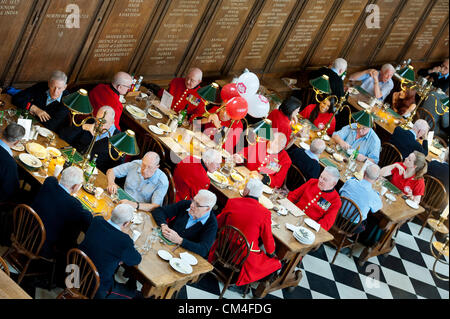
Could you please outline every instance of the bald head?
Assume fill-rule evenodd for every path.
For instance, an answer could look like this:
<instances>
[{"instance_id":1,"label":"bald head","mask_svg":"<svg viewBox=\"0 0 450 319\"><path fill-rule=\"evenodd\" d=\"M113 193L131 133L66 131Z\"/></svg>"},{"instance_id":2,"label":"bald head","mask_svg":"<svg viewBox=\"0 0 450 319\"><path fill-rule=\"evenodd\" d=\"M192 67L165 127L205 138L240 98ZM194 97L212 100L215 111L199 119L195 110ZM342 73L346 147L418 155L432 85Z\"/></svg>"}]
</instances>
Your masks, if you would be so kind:
<instances>
[{"instance_id":1,"label":"bald head","mask_svg":"<svg viewBox=\"0 0 450 319\"><path fill-rule=\"evenodd\" d=\"M269 142L267 148L267 152L270 154L277 154L283 150L286 145L287 141L285 134L280 132L275 132L277 133L274 133L273 139Z\"/></svg>"},{"instance_id":2,"label":"bald head","mask_svg":"<svg viewBox=\"0 0 450 319\"><path fill-rule=\"evenodd\" d=\"M201 83L203 74L201 70L199 68L193 67L194 68L190 68L187 74L186 73L185 84L187 89L192 89L196 87Z\"/></svg>"},{"instance_id":3,"label":"bald head","mask_svg":"<svg viewBox=\"0 0 450 319\"><path fill-rule=\"evenodd\" d=\"M109 106L102 106L98 111L96 116L98 120L99 119L105 116L105 124L103 125L103 129L109 130L114 123L115 117L115 112L113 108Z\"/></svg>"},{"instance_id":4,"label":"bald head","mask_svg":"<svg viewBox=\"0 0 450 319\"><path fill-rule=\"evenodd\" d=\"M317 138L313 140L310 147L310 151L314 154L318 156L325 150L326 146L325 142L321 139Z\"/></svg>"},{"instance_id":5,"label":"bald head","mask_svg":"<svg viewBox=\"0 0 450 319\"><path fill-rule=\"evenodd\" d=\"M423 119L418 119L414 124L412 129L416 134L418 139L427 135L430 127L429 126L428 122Z\"/></svg>"},{"instance_id":6,"label":"bald head","mask_svg":"<svg viewBox=\"0 0 450 319\"><path fill-rule=\"evenodd\" d=\"M112 86L122 95L125 95L131 87L133 79L132 78L128 73L124 72L118 72L113 78L112 82Z\"/></svg>"},{"instance_id":7,"label":"bald head","mask_svg":"<svg viewBox=\"0 0 450 319\"><path fill-rule=\"evenodd\" d=\"M142 159L141 170L141 174L145 180L153 176L159 167L160 160L160 156L157 153L153 152L149 152L145 154L145 155Z\"/></svg>"},{"instance_id":8,"label":"bald head","mask_svg":"<svg viewBox=\"0 0 450 319\"><path fill-rule=\"evenodd\" d=\"M367 167L364 173L364 179L370 182L371 183L375 182L378 178L380 174L380 168L378 165L374 164L372 164Z\"/></svg>"}]
</instances>

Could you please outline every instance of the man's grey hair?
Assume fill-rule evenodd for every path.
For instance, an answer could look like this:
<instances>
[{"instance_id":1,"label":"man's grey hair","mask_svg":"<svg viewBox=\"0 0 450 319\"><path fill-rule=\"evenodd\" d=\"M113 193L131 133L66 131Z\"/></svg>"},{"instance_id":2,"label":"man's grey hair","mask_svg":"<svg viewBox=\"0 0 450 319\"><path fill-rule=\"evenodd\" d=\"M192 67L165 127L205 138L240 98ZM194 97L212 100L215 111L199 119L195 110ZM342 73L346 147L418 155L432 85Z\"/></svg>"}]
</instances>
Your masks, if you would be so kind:
<instances>
[{"instance_id":1,"label":"man's grey hair","mask_svg":"<svg viewBox=\"0 0 450 319\"><path fill-rule=\"evenodd\" d=\"M342 70L342 72L346 71L347 69L348 64L346 60L342 58L336 58L338 59L334 60L332 67L339 71L340 70Z\"/></svg>"},{"instance_id":2,"label":"man's grey hair","mask_svg":"<svg viewBox=\"0 0 450 319\"><path fill-rule=\"evenodd\" d=\"M335 180L336 182L339 181L340 177L340 174L338 169L332 166L328 166L324 168L324 172L326 172L330 174Z\"/></svg>"},{"instance_id":3,"label":"man's grey hair","mask_svg":"<svg viewBox=\"0 0 450 319\"><path fill-rule=\"evenodd\" d=\"M321 139L319 138L317 138L313 140L310 146L310 151L316 155L318 155L318 156L325 150L326 146L325 142Z\"/></svg>"},{"instance_id":4,"label":"man's grey hair","mask_svg":"<svg viewBox=\"0 0 450 319\"><path fill-rule=\"evenodd\" d=\"M412 129L416 132L418 132L420 130L424 130L426 131L430 129L428 122L423 119L418 119L414 124Z\"/></svg>"},{"instance_id":5,"label":"man's grey hair","mask_svg":"<svg viewBox=\"0 0 450 319\"><path fill-rule=\"evenodd\" d=\"M187 75L191 73L192 72L196 72L200 74L200 79L201 81L203 77L203 73L201 69L197 67L191 67L186 74Z\"/></svg>"},{"instance_id":6,"label":"man's grey hair","mask_svg":"<svg viewBox=\"0 0 450 319\"><path fill-rule=\"evenodd\" d=\"M220 152L214 149L207 149L206 151L202 153L202 160L206 163L221 163L222 161L222 157Z\"/></svg>"},{"instance_id":7,"label":"man's grey hair","mask_svg":"<svg viewBox=\"0 0 450 319\"><path fill-rule=\"evenodd\" d=\"M20 125L15 123L10 123L3 131L2 138L8 143L14 143L22 139L25 135L26 131L24 127Z\"/></svg>"},{"instance_id":8,"label":"man's grey hair","mask_svg":"<svg viewBox=\"0 0 450 319\"><path fill-rule=\"evenodd\" d=\"M389 71L395 72L395 68L391 65L393 64L385 64L381 67L381 71L384 71L382 72L386 71L391 70Z\"/></svg>"},{"instance_id":9,"label":"man's grey hair","mask_svg":"<svg viewBox=\"0 0 450 319\"><path fill-rule=\"evenodd\" d=\"M153 164L155 165L159 165L160 161L160 156L159 154L155 152L149 151L144 155L143 159L145 158L149 159L153 159Z\"/></svg>"},{"instance_id":10,"label":"man's grey hair","mask_svg":"<svg viewBox=\"0 0 450 319\"><path fill-rule=\"evenodd\" d=\"M83 180L83 172L81 168L75 166L71 166L63 170L61 174L60 184L69 189L73 187L75 185L82 184Z\"/></svg>"},{"instance_id":11,"label":"man's grey hair","mask_svg":"<svg viewBox=\"0 0 450 319\"><path fill-rule=\"evenodd\" d=\"M128 73L122 71L115 74L112 81L113 86L124 85L128 84L125 82L128 82L133 79L132 78Z\"/></svg>"},{"instance_id":12,"label":"man's grey hair","mask_svg":"<svg viewBox=\"0 0 450 319\"><path fill-rule=\"evenodd\" d=\"M127 204L118 204L113 210L111 216L111 221L115 224L119 226L122 226L123 224L128 222L132 220L133 218L134 209L131 205Z\"/></svg>"},{"instance_id":13,"label":"man's grey hair","mask_svg":"<svg viewBox=\"0 0 450 319\"><path fill-rule=\"evenodd\" d=\"M61 81L65 83L66 85L68 79L66 74L64 72L57 70L53 72L52 73L49 79L49 82L54 81Z\"/></svg>"},{"instance_id":14,"label":"man's grey hair","mask_svg":"<svg viewBox=\"0 0 450 319\"><path fill-rule=\"evenodd\" d=\"M246 186L246 187L249 191L249 195L253 197L260 198L263 192L264 185L261 180L255 178L251 178L248 182Z\"/></svg>"},{"instance_id":15,"label":"man's grey hair","mask_svg":"<svg viewBox=\"0 0 450 319\"><path fill-rule=\"evenodd\" d=\"M114 121L115 117L115 111L111 106L105 105L98 110L97 114L99 114L101 112L106 112L106 116L105 118L110 121Z\"/></svg>"},{"instance_id":16,"label":"man's grey hair","mask_svg":"<svg viewBox=\"0 0 450 319\"><path fill-rule=\"evenodd\" d=\"M201 206L207 206L211 209L214 207L217 201L217 196L213 193L207 190L203 189L202 189L200 190L199 190L196 196L197 200Z\"/></svg>"},{"instance_id":17,"label":"man's grey hair","mask_svg":"<svg viewBox=\"0 0 450 319\"><path fill-rule=\"evenodd\" d=\"M366 169L364 173L364 177L366 178L374 181L375 180L379 177L380 173L380 167L376 164L372 163L374 164L370 164Z\"/></svg>"}]
</instances>

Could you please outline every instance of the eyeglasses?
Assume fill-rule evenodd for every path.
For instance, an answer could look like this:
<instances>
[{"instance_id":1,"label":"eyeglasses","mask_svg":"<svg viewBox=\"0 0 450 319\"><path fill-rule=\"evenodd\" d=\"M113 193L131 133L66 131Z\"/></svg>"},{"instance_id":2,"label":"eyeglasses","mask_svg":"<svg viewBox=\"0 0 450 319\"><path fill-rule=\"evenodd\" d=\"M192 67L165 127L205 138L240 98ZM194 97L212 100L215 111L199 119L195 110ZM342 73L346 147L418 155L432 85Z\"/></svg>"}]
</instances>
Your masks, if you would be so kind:
<instances>
[{"instance_id":1,"label":"eyeglasses","mask_svg":"<svg viewBox=\"0 0 450 319\"><path fill-rule=\"evenodd\" d=\"M192 203L193 203L195 208L205 208L210 206L204 206L200 205L195 201L193 199Z\"/></svg>"},{"instance_id":2,"label":"eyeglasses","mask_svg":"<svg viewBox=\"0 0 450 319\"><path fill-rule=\"evenodd\" d=\"M125 87L129 89L131 88L131 85L129 86L122 84L118 84L121 86Z\"/></svg>"}]
</instances>

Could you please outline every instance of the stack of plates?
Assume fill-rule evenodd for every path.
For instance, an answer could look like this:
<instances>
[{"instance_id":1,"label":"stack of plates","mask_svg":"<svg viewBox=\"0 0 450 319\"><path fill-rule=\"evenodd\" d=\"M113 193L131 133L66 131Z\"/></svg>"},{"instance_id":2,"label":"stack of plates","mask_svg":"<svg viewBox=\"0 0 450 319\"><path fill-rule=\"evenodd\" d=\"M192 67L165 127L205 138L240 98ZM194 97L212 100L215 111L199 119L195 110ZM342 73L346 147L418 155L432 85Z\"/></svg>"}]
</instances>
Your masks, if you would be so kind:
<instances>
[{"instance_id":1,"label":"stack of plates","mask_svg":"<svg viewBox=\"0 0 450 319\"><path fill-rule=\"evenodd\" d=\"M126 109L131 115L137 119L146 119L146 115L144 111L143 111L139 108L133 105L126 105Z\"/></svg>"},{"instance_id":2,"label":"stack of plates","mask_svg":"<svg viewBox=\"0 0 450 319\"><path fill-rule=\"evenodd\" d=\"M301 243L306 245L310 245L314 243L315 239L315 236L313 232L304 227L298 227L298 229L293 232L293 237Z\"/></svg>"},{"instance_id":3,"label":"stack of plates","mask_svg":"<svg viewBox=\"0 0 450 319\"><path fill-rule=\"evenodd\" d=\"M172 268L179 272L183 274L188 274L192 273L193 270L191 266L183 260L179 258L171 258L169 262Z\"/></svg>"}]
</instances>

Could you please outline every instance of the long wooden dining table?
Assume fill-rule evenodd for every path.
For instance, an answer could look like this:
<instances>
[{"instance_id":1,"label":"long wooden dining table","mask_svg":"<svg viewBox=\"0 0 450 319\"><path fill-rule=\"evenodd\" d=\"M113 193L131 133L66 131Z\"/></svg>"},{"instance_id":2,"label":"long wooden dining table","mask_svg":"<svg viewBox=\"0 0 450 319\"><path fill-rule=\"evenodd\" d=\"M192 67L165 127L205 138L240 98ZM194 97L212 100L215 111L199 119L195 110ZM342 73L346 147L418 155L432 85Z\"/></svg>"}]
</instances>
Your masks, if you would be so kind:
<instances>
[{"instance_id":1,"label":"long wooden dining table","mask_svg":"<svg viewBox=\"0 0 450 319\"><path fill-rule=\"evenodd\" d=\"M16 282L7 275L4 271L0 270L0 299L32 299L32 297L27 294Z\"/></svg>"}]
</instances>

